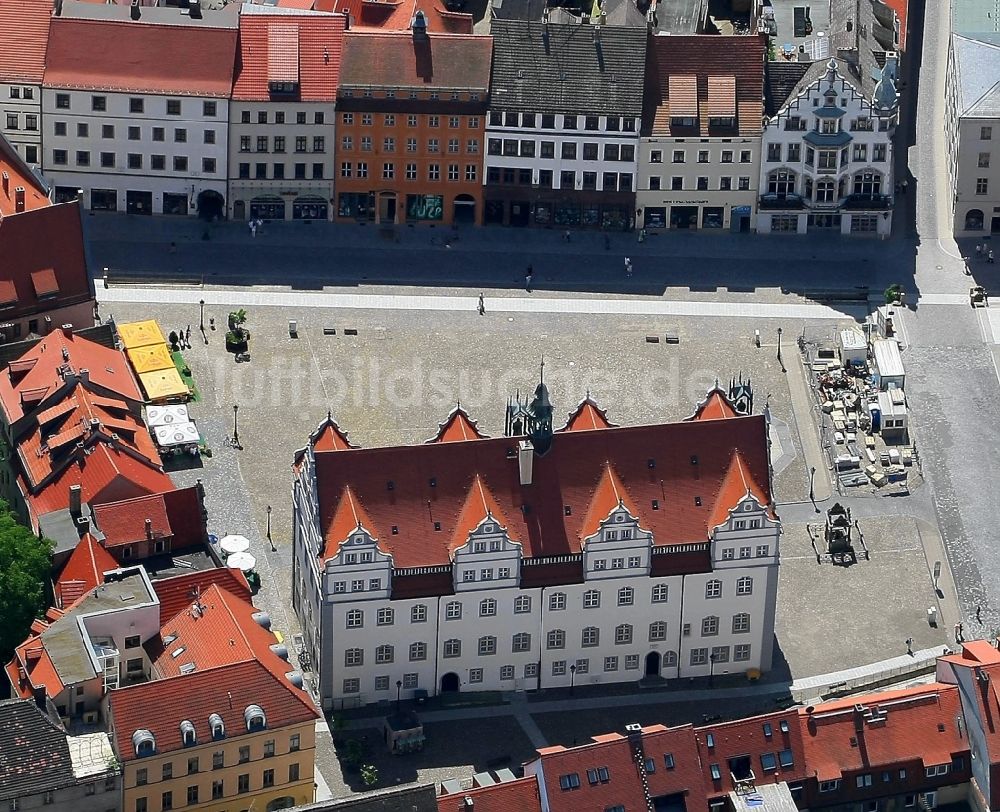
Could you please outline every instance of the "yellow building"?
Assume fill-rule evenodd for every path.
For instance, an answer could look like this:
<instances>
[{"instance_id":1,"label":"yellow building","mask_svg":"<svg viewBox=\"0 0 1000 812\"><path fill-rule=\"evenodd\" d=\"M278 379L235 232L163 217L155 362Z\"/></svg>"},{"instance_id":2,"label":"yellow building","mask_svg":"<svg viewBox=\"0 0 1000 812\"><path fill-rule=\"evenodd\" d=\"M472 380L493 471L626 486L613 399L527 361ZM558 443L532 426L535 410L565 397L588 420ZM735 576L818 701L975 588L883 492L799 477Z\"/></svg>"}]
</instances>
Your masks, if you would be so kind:
<instances>
[{"instance_id":1,"label":"yellow building","mask_svg":"<svg viewBox=\"0 0 1000 812\"><path fill-rule=\"evenodd\" d=\"M167 812L173 810L208 812L268 812L314 801L315 707L294 676L280 673L289 666L275 654L258 659L184 673L158 680L112 691L108 699L109 728L123 775L123 812ZM225 640L213 635L203 642L215 649L226 648ZM173 660L185 660L186 646Z\"/></svg>"}]
</instances>

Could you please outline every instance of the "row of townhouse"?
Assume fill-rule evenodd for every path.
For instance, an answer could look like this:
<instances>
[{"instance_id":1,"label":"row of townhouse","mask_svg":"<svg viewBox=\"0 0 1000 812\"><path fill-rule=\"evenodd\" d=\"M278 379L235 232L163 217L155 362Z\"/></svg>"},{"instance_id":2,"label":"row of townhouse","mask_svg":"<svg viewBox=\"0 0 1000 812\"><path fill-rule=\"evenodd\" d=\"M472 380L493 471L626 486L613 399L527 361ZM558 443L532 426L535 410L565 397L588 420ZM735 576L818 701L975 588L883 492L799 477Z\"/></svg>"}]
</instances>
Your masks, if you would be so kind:
<instances>
[{"instance_id":1,"label":"row of townhouse","mask_svg":"<svg viewBox=\"0 0 1000 812\"><path fill-rule=\"evenodd\" d=\"M524 767L524 778L497 782L473 780L471 788L447 781L437 799L437 812L502 809L542 812L670 810L677 812L744 812L748 809L823 810L834 812L927 812L934 809L984 812L999 806L996 766L1000 763L1000 742L993 722L1000 708L992 683L1000 672L1000 652L987 641L974 641L938 658L936 677L932 682L770 712L763 715L700 726L628 725L625 731L604 733L581 745L544 747Z\"/></svg>"},{"instance_id":2,"label":"row of townhouse","mask_svg":"<svg viewBox=\"0 0 1000 812\"><path fill-rule=\"evenodd\" d=\"M567 228L684 228L805 232L810 229L888 233L892 206L892 142L897 112L895 36L881 21L893 12L879 0L833 0L844 31L831 39L836 51L820 62L768 63L766 34L668 34L651 25L606 24L607 18L494 19L489 37L455 29L439 14L416 11L404 30L374 30L348 13L328 13L249 4L213 8L102 5L64 0L54 16L30 3L19 13L33 21L34 62L23 66L23 82L6 86L10 99L4 134L54 182L56 200L81 198L88 208L129 212L279 220L333 219L387 224L460 222Z\"/></svg>"},{"instance_id":3,"label":"row of townhouse","mask_svg":"<svg viewBox=\"0 0 1000 812\"><path fill-rule=\"evenodd\" d=\"M355 449L330 417L319 427L295 461L293 603L301 621L317 699L327 708L387 700L400 688L404 698L457 691L518 690L767 671L771 667L780 528L771 500L765 416L749 414L748 399L714 388L687 422L617 428L593 401L586 398L555 433L546 387L540 384L530 404L513 407L505 436L487 439L463 410L457 408L428 443L389 449Z\"/></svg>"}]
</instances>

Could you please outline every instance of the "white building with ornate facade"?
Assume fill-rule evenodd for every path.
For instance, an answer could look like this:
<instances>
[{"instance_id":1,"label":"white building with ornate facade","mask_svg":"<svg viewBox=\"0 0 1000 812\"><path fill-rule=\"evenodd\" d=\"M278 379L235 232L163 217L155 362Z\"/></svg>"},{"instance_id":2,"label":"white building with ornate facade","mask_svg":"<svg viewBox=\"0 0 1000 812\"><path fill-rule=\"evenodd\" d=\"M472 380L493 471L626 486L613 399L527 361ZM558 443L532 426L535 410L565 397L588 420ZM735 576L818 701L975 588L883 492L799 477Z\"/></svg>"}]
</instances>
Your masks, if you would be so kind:
<instances>
[{"instance_id":1,"label":"white building with ornate facade","mask_svg":"<svg viewBox=\"0 0 1000 812\"><path fill-rule=\"evenodd\" d=\"M871 99L862 92L849 65L841 60L813 64L781 110L766 123L762 138L757 229L761 233L780 232L806 233L815 230L886 236L890 233L894 197L893 178L893 135L897 121L898 105L894 83L895 58L887 62Z\"/></svg>"},{"instance_id":2,"label":"white building with ornate facade","mask_svg":"<svg viewBox=\"0 0 1000 812\"><path fill-rule=\"evenodd\" d=\"M579 405L563 428L553 433L547 390L540 384L533 401L508 421L508 436L487 439L463 410L455 409L433 439L422 445L380 449L356 449L329 415L295 458L293 602L302 624L314 691L326 709L428 692L530 689L769 670L772 658L780 527L771 499L766 420L763 415L741 414L722 390L715 388L689 420L672 424L616 428L589 397Z\"/></svg>"}]
</instances>

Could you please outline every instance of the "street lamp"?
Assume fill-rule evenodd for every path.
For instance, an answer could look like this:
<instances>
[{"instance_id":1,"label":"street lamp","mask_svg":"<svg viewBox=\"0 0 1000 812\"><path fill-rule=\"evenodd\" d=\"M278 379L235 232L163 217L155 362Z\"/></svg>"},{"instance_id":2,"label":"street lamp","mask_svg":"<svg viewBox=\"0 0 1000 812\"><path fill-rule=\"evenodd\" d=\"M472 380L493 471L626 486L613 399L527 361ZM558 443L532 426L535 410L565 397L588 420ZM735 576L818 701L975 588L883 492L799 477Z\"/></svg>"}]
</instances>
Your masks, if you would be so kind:
<instances>
[{"instance_id":1,"label":"street lamp","mask_svg":"<svg viewBox=\"0 0 1000 812\"><path fill-rule=\"evenodd\" d=\"M814 490L814 481L816 470L814 465L810 470L810 485L809 498L811 502L815 503Z\"/></svg>"},{"instance_id":2,"label":"street lamp","mask_svg":"<svg viewBox=\"0 0 1000 812\"><path fill-rule=\"evenodd\" d=\"M234 417L234 424L232 442L234 448L239 449L241 448L238 432L238 411L239 407L238 403L233 405Z\"/></svg>"},{"instance_id":3,"label":"street lamp","mask_svg":"<svg viewBox=\"0 0 1000 812\"><path fill-rule=\"evenodd\" d=\"M400 695L402 684L401 679L396 681L397 692L396 711L396 715L398 716L400 712L400 705L401 699Z\"/></svg>"},{"instance_id":4,"label":"street lamp","mask_svg":"<svg viewBox=\"0 0 1000 812\"><path fill-rule=\"evenodd\" d=\"M272 552L276 552L276 548L271 537L271 519L272 507L267 504L266 511L266 537L270 544Z\"/></svg>"},{"instance_id":5,"label":"street lamp","mask_svg":"<svg viewBox=\"0 0 1000 812\"><path fill-rule=\"evenodd\" d=\"M781 344L782 328L779 326L777 329L777 360L782 361L781 348Z\"/></svg>"},{"instance_id":6,"label":"street lamp","mask_svg":"<svg viewBox=\"0 0 1000 812\"><path fill-rule=\"evenodd\" d=\"M570 666L571 678L571 685L570 694L573 695L575 688L575 675L577 668L575 664Z\"/></svg>"},{"instance_id":7,"label":"street lamp","mask_svg":"<svg viewBox=\"0 0 1000 812\"><path fill-rule=\"evenodd\" d=\"M205 328L204 325L204 313L205 299L199 300L200 310L200 330L204 333Z\"/></svg>"},{"instance_id":8,"label":"street lamp","mask_svg":"<svg viewBox=\"0 0 1000 812\"><path fill-rule=\"evenodd\" d=\"M710 661L709 688L714 687L714 665L716 661L716 654L713 650L709 657Z\"/></svg>"}]
</instances>

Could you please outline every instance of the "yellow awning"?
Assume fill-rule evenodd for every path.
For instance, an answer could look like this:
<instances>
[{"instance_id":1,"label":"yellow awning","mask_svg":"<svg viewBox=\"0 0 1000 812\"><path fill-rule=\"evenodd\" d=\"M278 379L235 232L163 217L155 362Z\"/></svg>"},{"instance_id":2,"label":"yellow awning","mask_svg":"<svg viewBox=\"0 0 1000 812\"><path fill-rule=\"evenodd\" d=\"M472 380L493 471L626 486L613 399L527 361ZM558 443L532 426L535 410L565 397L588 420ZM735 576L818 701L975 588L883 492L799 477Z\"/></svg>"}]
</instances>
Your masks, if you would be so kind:
<instances>
[{"instance_id":1,"label":"yellow awning","mask_svg":"<svg viewBox=\"0 0 1000 812\"><path fill-rule=\"evenodd\" d=\"M140 374L154 371L170 369L175 367L173 360L165 343L148 346L128 349L127 355L135 371Z\"/></svg>"},{"instance_id":2,"label":"yellow awning","mask_svg":"<svg viewBox=\"0 0 1000 812\"><path fill-rule=\"evenodd\" d=\"M161 402L169 400L187 400L190 394L188 389L175 367L168 369L148 372L139 374L139 379L148 399L153 402Z\"/></svg>"},{"instance_id":3,"label":"yellow awning","mask_svg":"<svg viewBox=\"0 0 1000 812\"><path fill-rule=\"evenodd\" d=\"M166 340L155 319L123 324L118 325L118 331L124 346L127 349L136 348L158 344L166 344Z\"/></svg>"}]
</instances>

